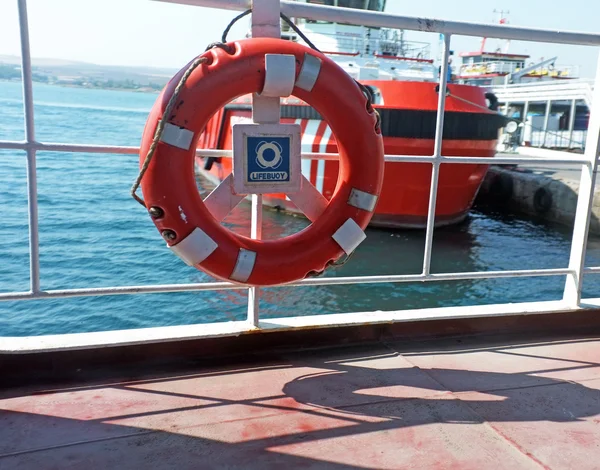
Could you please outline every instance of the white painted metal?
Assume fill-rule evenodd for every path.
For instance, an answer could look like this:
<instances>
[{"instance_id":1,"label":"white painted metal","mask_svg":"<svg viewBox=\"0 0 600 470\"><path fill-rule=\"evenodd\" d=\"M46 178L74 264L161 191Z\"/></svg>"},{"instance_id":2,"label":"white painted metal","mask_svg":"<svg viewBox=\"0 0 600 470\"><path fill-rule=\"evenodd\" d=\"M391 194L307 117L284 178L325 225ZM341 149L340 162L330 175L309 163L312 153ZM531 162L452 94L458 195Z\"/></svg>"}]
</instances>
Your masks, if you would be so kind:
<instances>
[{"instance_id":1,"label":"white painted metal","mask_svg":"<svg viewBox=\"0 0 600 470\"><path fill-rule=\"evenodd\" d=\"M266 37L279 38L281 34L280 29L280 0L252 0L252 37ZM258 123L280 123L280 97L261 97L254 93L252 104L253 122ZM262 235L262 195L252 194L251 237L259 240ZM248 290L248 305L247 320L254 328L258 327L259 319L259 301L260 292L258 288L253 287Z\"/></svg>"},{"instance_id":2,"label":"white painted metal","mask_svg":"<svg viewBox=\"0 0 600 470\"><path fill-rule=\"evenodd\" d=\"M430 270L433 236L434 232L435 214L440 165L441 165L444 120L447 82L447 77L449 65L449 56L451 35L445 33L442 48L442 59L439 82L438 100L438 104L436 120L436 132L435 136L432 172L428 211L425 245L423 267L423 274L429 274Z\"/></svg>"},{"instance_id":3,"label":"white painted metal","mask_svg":"<svg viewBox=\"0 0 600 470\"><path fill-rule=\"evenodd\" d=\"M279 106L280 98L276 97L265 97L254 94L252 98L252 118L254 123L271 124L278 124L280 121L280 115Z\"/></svg>"},{"instance_id":4,"label":"white painted metal","mask_svg":"<svg viewBox=\"0 0 600 470\"><path fill-rule=\"evenodd\" d=\"M562 301L525 304L503 304L473 308L465 307L393 312L368 312L258 321L258 291L250 288L247 322L232 322L192 327L176 327L169 333L164 329L129 330L123 335L96 333L100 346L105 341L115 344L124 341L139 343L194 336L200 329L209 336L240 334L254 328L279 329L328 325L358 324L366 322L420 320L438 318L459 318L469 316L504 315L570 310L591 305L597 309L600 303L597 299L580 300L583 273L600 274L600 267L583 268L596 168L600 142L600 60L594 90L592 112L585 158L545 154L539 157L497 157L492 159L464 157L443 157L439 151L443 118L437 122L436 151L433 156L386 156L387 162L479 163L540 163L563 165L578 163L583 165L569 268L431 274L428 269L417 275L393 275L310 278L286 286L308 287L320 285L449 281L476 279L551 276L566 276L564 296ZM0 301L169 292L216 290L240 290L246 287L227 282L144 286L125 286L41 291L39 284L39 261L35 151L108 153L138 155L138 147L35 142L32 88L26 0L18 0L21 38L26 137L26 142L0 141L0 148L27 151L31 258L31 292L1 293ZM547 42L600 46L600 35L546 30L431 20L355 10L349 10L283 1L280 7L289 16L402 29ZM80 335L59 335L55 341L46 342L42 339L0 339L0 351L45 347L49 349L87 347L96 345L88 334ZM278 0L262 0L256 1L253 27L254 35L279 35ZM253 115L256 120L279 120L279 99L255 97ZM250 7L250 0L165 0L169 2L237 10ZM253 196L252 238L261 238L261 196ZM338 155L307 152L302 157L320 160L338 160ZM231 156L230 152L222 150L200 150L197 154L205 156ZM427 222L431 238L433 218L429 217ZM430 216L435 208L430 199ZM442 70L442 91L446 73ZM592 102L588 94L587 104Z\"/></svg>"},{"instance_id":5,"label":"white painted metal","mask_svg":"<svg viewBox=\"0 0 600 470\"><path fill-rule=\"evenodd\" d=\"M571 102L569 117L569 137L568 148L572 148L573 138L574 127L576 112L576 106L577 100L573 99Z\"/></svg>"},{"instance_id":6,"label":"white painted metal","mask_svg":"<svg viewBox=\"0 0 600 470\"><path fill-rule=\"evenodd\" d=\"M523 111L521 117L521 121L524 123L523 126L527 126L527 118L529 111L529 106L530 102L529 101L525 101L523 107ZM522 145L525 141L525 127L522 127L522 130L520 136L520 144Z\"/></svg>"},{"instance_id":7,"label":"white painted metal","mask_svg":"<svg viewBox=\"0 0 600 470\"><path fill-rule=\"evenodd\" d=\"M284 285L287 287L293 287L331 285L343 285L385 283L427 282L436 281L454 281L478 279L491 279L521 277L563 276L572 273L568 268L560 269L540 269L472 272L404 275L385 275L318 278L310 278ZM92 288L53 290L35 293L29 292L22 292L0 293L0 301L80 297L110 295L139 294L198 291L231 290L244 290L246 287L227 282L212 282L209 283L131 286L120 286L101 288ZM600 268L594 268L595 272L600 272ZM276 288L281 286L272 286Z\"/></svg>"},{"instance_id":8,"label":"white painted metal","mask_svg":"<svg viewBox=\"0 0 600 470\"><path fill-rule=\"evenodd\" d=\"M164 0L165 3L174 3L195 6L200 6L208 8L222 9L229 10L246 10L252 7L252 0L229 0L225 1L219 0L204 0L200 1L196 0L180 0L176 1ZM162 0L153 0L156 1L164 1Z\"/></svg>"},{"instance_id":9,"label":"white painted metal","mask_svg":"<svg viewBox=\"0 0 600 470\"><path fill-rule=\"evenodd\" d=\"M28 213L29 241L30 267L30 290L35 293L40 291L39 239L38 215L37 184L36 149L30 145L35 143L33 93L32 76L27 7L26 0L18 0L18 7L20 27L21 51L21 62L24 108L26 142L29 146L25 149L27 154Z\"/></svg>"},{"instance_id":10,"label":"white painted metal","mask_svg":"<svg viewBox=\"0 0 600 470\"><path fill-rule=\"evenodd\" d=\"M288 194L288 197L307 218L313 222L323 213L327 206L328 202L326 198L316 189L304 175L302 175L302 179L301 190L295 193Z\"/></svg>"},{"instance_id":11,"label":"white painted metal","mask_svg":"<svg viewBox=\"0 0 600 470\"><path fill-rule=\"evenodd\" d=\"M549 151L552 156L543 156L532 158L510 157L500 157L496 156L492 158L484 157L441 157L441 162L445 163L478 164L530 164L545 163L555 165L587 164L589 160L567 152ZM31 145L37 150L57 152L84 153L129 154L136 155L140 152L138 147L124 146L94 145L82 145L55 143L39 143ZM435 157L428 155L388 155L383 156L386 162L417 162L422 163L433 162ZM325 160L334 161L339 160L339 154L335 153L313 152L303 152L301 155L303 160ZM219 157L232 158L232 150L198 149L195 155L205 157ZM26 143L20 142L0 141L0 149L13 149L24 150L29 147ZM523 150L534 155L539 149L532 148Z\"/></svg>"},{"instance_id":12,"label":"white painted metal","mask_svg":"<svg viewBox=\"0 0 600 470\"><path fill-rule=\"evenodd\" d=\"M96 348L164 342L168 341L233 336L253 332L246 322L237 322L233 321L203 325L189 325L114 331L26 337L0 337L0 354L19 354L74 350L88 348ZM345 313L269 319L260 321L259 328L268 331L286 331L302 328L316 328L398 322L427 321L447 319L520 315L532 315L550 312L563 312L568 315L567 309L561 301L549 301L504 305L489 305L479 306L476 310L457 307L418 309L406 311L388 311ZM589 299L590 306L597 309L600 304L600 299Z\"/></svg>"},{"instance_id":13,"label":"white painted metal","mask_svg":"<svg viewBox=\"0 0 600 470\"><path fill-rule=\"evenodd\" d=\"M251 238L260 240L262 237L263 213L263 195L254 194L252 195L251 222ZM254 328L258 327L259 322L260 296L260 289L256 287L252 287L248 289L248 305L247 320Z\"/></svg>"},{"instance_id":14,"label":"white painted metal","mask_svg":"<svg viewBox=\"0 0 600 470\"><path fill-rule=\"evenodd\" d=\"M584 80L567 80L563 81L543 83L527 83L493 87L492 90L502 104L508 102L515 104L520 104L526 101L535 102L544 102L549 100L556 101L568 101L573 99L580 100L590 107L591 105L593 88L591 82Z\"/></svg>"},{"instance_id":15,"label":"white painted metal","mask_svg":"<svg viewBox=\"0 0 600 470\"><path fill-rule=\"evenodd\" d=\"M600 46L600 34L550 30L535 28L520 27L509 25L497 25L467 22L449 21L430 18L401 16L387 13L349 9L303 3L287 0L281 0L281 11L289 17L327 21L337 23L357 24L372 27L379 27L436 33L452 34L476 37L500 38L533 42L541 42L596 46ZM243 10L249 8L251 1L231 0L158 0L168 3L179 3L198 6Z\"/></svg>"},{"instance_id":16,"label":"white painted metal","mask_svg":"<svg viewBox=\"0 0 600 470\"><path fill-rule=\"evenodd\" d=\"M254 215L251 222L251 238L259 240L262 238L262 221L263 217L262 208L262 195L252 195L252 212Z\"/></svg>"},{"instance_id":17,"label":"white painted metal","mask_svg":"<svg viewBox=\"0 0 600 470\"><path fill-rule=\"evenodd\" d=\"M89 348L98 348L164 342L168 341L212 338L228 336L238 336L255 330L247 322L233 321L209 324L173 326L166 327L55 335L22 337L0 337L0 354L26 354L53 351L65 351ZM480 305L476 310L463 307L455 307L420 309L405 311L385 311L345 313L269 319L263 320L257 325L262 331L286 331L302 328L316 328L345 326L367 324L390 323L465 318L522 315L532 315L550 312L565 312L567 322L568 310L561 301L549 301L503 305ZM600 299L589 299L592 308L599 308Z\"/></svg>"},{"instance_id":18,"label":"white painted metal","mask_svg":"<svg viewBox=\"0 0 600 470\"><path fill-rule=\"evenodd\" d=\"M596 173L600 151L600 86L595 86L590 116L585 152L585 156L590 164L582 167L572 240L569 264L570 273L566 279L563 300L573 308L579 307L583 282L583 274L591 213L594 196ZM600 79L600 56L599 54L596 72L597 84Z\"/></svg>"},{"instance_id":19,"label":"white painted metal","mask_svg":"<svg viewBox=\"0 0 600 470\"><path fill-rule=\"evenodd\" d=\"M245 196L236 194L233 192L232 183L233 177L231 173L227 178L220 183L203 201L213 217L220 222L224 220L227 215L245 198Z\"/></svg>"},{"instance_id":20,"label":"white painted metal","mask_svg":"<svg viewBox=\"0 0 600 470\"><path fill-rule=\"evenodd\" d=\"M543 130L544 137L542 142L540 143L540 147L544 145L543 144L546 140L548 129L549 119L551 111L552 105L552 101L548 100L546 104L544 121Z\"/></svg>"}]
</instances>

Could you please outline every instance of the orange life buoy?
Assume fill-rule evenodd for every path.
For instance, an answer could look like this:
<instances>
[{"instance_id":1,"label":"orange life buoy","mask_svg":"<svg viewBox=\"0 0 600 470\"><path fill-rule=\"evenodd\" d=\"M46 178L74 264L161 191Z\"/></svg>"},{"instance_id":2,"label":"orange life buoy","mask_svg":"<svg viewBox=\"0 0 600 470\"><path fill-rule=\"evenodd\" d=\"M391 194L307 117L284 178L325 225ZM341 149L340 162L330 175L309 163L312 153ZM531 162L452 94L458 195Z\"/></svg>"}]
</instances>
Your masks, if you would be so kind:
<instances>
[{"instance_id":1,"label":"orange life buoy","mask_svg":"<svg viewBox=\"0 0 600 470\"><path fill-rule=\"evenodd\" d=\"M151 111L143 133L140 166L148 152L160 120L164 119L185 137L183 145L175 139L159 142L141 184L146 206L156 226L172 249L195 242L196 257L189 264L219 279L255 286L277 285L305 278L309 274L321 271L344 255L344 248L333 237L346 223L364 230L371 219L383 182L383 142L377 116L358 84L334 62L322 54L299 44L278 39L254 38L227 43L227 48L214 48L201 55L209 60L195 68L180 91L171 115L164 117L163 113L187 67L181 70L164 88ZM292 94L315 108L329 124L336 139L340 157L339 176L335 192L321 214L310 226L295 234L276 240L254 240L232 232L213 217L201 198L196 185L194 166L196 143L202 131L212 115L233 99L242 95L261 92L265 79L265 54L281 54L294 55L296 60L296 81ZM320 68L307 74L301 69L307 60L320 62Z\"/></svg>"}]
</instances>

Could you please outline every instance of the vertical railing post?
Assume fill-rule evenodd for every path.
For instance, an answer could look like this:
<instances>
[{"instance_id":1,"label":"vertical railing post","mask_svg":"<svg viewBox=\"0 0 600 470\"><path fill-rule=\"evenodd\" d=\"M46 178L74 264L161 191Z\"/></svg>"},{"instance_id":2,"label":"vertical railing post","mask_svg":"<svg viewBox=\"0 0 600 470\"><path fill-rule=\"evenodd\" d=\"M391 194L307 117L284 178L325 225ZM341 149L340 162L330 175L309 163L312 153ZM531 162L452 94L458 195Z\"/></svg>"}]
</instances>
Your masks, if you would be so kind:
<instances>
[{"instance_id":1,"label":"vertical railing post","mask_svg":"<svg viewBox=\"0 0 600 470\"><path fill-rule=\"evenodd\" d=\"M529 101L525 101L521 118L523 125L521 128L521 132L519 140L519 145L523 145L525 141L525 137L527 122L527 117L529 110Z\"/></svg>"},{"instance_id":2,"label":"vertical railing post","mask_svg":"<svg viewBox=\"0 0 600 470\"><path fill-rule=\"evenodd\" d=\"M280 0L252 0L252 37L268 37L281 38L280 23ZM280 97L264 97L254 93L252 102L253 114L253 123L280 123ZM262 239L262 195L252 194L252 207L251 238ZM248 294L248 307L247 318L249 323L255 327L259 327L259 302L260 292L258 288L250 287Z\"/></svg>"},{"instance_id":3,"label":"vertical railing post","mask_svg":"<svg viewBox=\"0 0 600 470\"><path fill-rule=\"evenodd\" d=\"M546 147L547 131L549 123L549 119L551 111L552 104L552 100L548 100L546 104L546 108L545 113L543 131L543 140L539 147Z\"/></svg>"},{"instance_id":4,"label":"vertical railing post","mask_svg":"<svg viewBox=\"0 0 600 470\"><path fill-rule=\"evenodd\" d=\"M571 102L569 117L569 124L568 131L569 129L568 149L571 149L573 146L573 139L574 127L576 111L576 101L574 98Z\"/></svg>"},{"instance_id":5,"label":"vertical railing post","mask_svg":"<svg viewBox=\"0 0 600 470\"><path fill-rule=\"evenodd\" d=\"M443 137L447 80L449 65L449 61L450 43L451 35L444 33L442 60L440 72L437 115L436 122L436 130L433 155L435 159L433 163L429 201L426 234L423 268L423 275L430 275L430 269L435 218L437 196Z\"/></svg>"},{"instance_id":6,"label":"vertical railing post","mask_svg":"<svg viewBox=\"0 0 600 470\"><path fill-rule=\"evenodd\" d=\"M583 282L583 272L591 213L595 190L596 171L600 154L600 54L598 59L590 118L586 141L585 156L588 162L582 169L579 187L579 192L574 224L570 255L569 266L571 273L567 275L564 292L563 299L571 309L579 307Z\"/></svg>"},{"instance_id":7,"label":"vertical railing post","mask_svg":"<svg viewBox=\"0 0 600 470\"><path fill-rule=\"evenodd\" d=\"M33 92L30 47L28 25L27 7L26 0L18 0L18 6L20 29L21 51L21 63L24 109L24 118L27 149L27 173L28 207L29 242L30 264L30 291L37 294L40 290L39 239L38 218L37 179L35 138Z\"/></svg>"}]
</instances>

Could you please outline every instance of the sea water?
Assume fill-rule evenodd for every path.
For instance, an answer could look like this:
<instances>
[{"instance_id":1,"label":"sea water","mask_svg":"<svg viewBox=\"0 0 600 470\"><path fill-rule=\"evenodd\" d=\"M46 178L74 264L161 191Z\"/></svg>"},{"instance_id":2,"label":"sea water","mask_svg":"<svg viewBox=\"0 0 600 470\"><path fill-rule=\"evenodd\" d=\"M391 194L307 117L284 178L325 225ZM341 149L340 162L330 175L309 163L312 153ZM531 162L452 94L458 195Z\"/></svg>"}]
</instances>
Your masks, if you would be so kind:
<instances>
[{"instance_id":1,"label":"sea water","mask_svg":"<svg viewBox=\"0 0 600 470\"><path fill-rule=\"evenodd\" d=\"M136 155L93 154L37 152L41 285L44 290L155 284L211 282L212 278L186 265L170 252L144 209L128 195L139 168ZM105 296L0 302L0 336L36 335L108 330L240 320L246 317L247 292L229 291ZM261 290L261 318L361 311L388 310L561 299L565 276L500 279L277 288ZM556 227L502 213L483 213L474 209L464 223L435 231L431 269L433 273L567 267L572 229ZM157 98L155 94L62 87L34 83L36 140L51 142L138 146L149 110ZM29 291L29 273L26 156L24 151L0 150L0 292ZM425 231L368 229L367 238L345 266L329 270L325 276L344 276L390 274L418 274L422 271ZM0 140L24 140L21 83L0 81ZM284 236L308 225L305 219L265 209L263 229L266 237ZM242 233L249 233L249 203L244 203L226 220L229 227ZM600 241L592 236L588 245L587 265L600 265ZM586 276L583 296L600 297L600 276ZM199 179L200 191L210 189Z\"/></svg>"}]
</instances>

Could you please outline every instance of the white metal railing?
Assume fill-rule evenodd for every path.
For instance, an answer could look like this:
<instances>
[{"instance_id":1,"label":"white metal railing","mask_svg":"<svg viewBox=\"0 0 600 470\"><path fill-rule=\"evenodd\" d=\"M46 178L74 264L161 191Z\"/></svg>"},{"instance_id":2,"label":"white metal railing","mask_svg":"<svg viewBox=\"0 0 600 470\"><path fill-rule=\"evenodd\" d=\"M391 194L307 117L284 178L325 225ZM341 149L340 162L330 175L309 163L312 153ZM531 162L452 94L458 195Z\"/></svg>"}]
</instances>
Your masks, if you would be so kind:
<instances>
[{"instance_id":1,"label":"white metal railing","mask_svg":"<svg viewBox=\"0 0 600 470\"><path fill-rule=\"evenodd\" d=\"M534 158L514 157L495 158L493 163L504 164L519 163L580 164L582 168L579 195L568 267L558 269L538 269L434 274L430 272L439 169L442 163L490 164L489 158L447 157L442 155L442 131L444 123L445 93L439 94L434 155L386 155L386 162L423 162L432 164L431 187L422 273L413 275L380 275L305 279L288 285L295 286L430 281L547 276L566 276L563 299L557 303L547 302L478 307L476 311L469 307L441 308L432 313L430 309L422 314L402 312L362 312L331 316L332 320L312 317L259 321L258 300L259 290L250 290L247 324L234 328L219 324L203 325L205 332L197 335L238 334L258 327L271 329L313 326L354 324L366 321L370 322L412 319L422 319L527 313L581 308L581 292L584 273L599 273L600 267L584 268L584 263L597 164L600 151L600 87L595 87L585 154L576 158L538 157ZM26 0L18 0L21 37L23 96L25 107L26 141L0 141L0 149L25 150L27 157L30 272L30 290L26 292L12 292L0 294L0 300L14 300L187 291L247 289L245 287L225 282L165 285L125 286L56 290L43 290L40 285L36 159L36 151L85 152L125 154L138 154L138 147L36 142L35 135L31 67ZM452 34L530 41L600 46L600 34L594 34L434 20L284 1L280 1L281 11L290 17L428 32L444 33L439 89L445 89L451 38ZM167 2L245 11L251 5L251 0L162 0ZM260 198L253 198L253 236L260 237ZM141 342L160 340L160 333L144 335L131 333ZM322 153L306 153L302 158L335 159L337 155ZM261 0L255 7L255 15L274 15L264 8L265 0ZM198 154L208 156L230 154L222 150L200 150ZM76 343L64 341L45 348L67 347ZM0 339L0 352L15 342L4 342ZM595 82L600 81L600 60ZM93 344L103 343L95 337Z\"/></svg>"},{"instance_id":2,"label":"white metal railing","mask_svg":"<svg viewBox=\"0 0 600 470\"><path fill-rule=\"evenodd\" d=\"M505 85L493 86L493 91L501 103L509 103L516 104L528 102L565 101L574 100L582 100L590 109L592 104L594 85L586 80L570 80L563 82L529 83Z\"/></svg>"}]
</instances>

